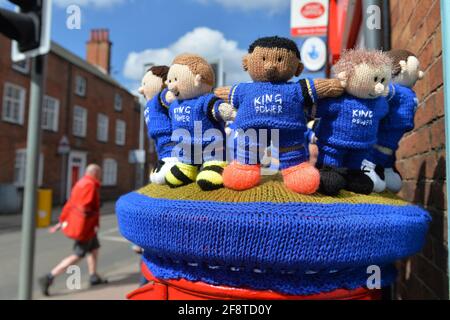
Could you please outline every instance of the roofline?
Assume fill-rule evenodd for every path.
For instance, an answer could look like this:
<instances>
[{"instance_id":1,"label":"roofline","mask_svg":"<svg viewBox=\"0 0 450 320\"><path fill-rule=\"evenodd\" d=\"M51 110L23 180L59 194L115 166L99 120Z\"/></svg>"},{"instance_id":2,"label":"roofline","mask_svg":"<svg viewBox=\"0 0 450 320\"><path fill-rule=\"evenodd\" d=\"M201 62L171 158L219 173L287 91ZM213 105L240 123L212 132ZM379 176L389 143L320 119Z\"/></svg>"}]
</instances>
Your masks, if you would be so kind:
<instances>
[{"instance_id":1,"label":"roofline","mask_svg":"<svg viewBox=\"0 0 450 320\"><path fill-rule=\"evenodd\" d=\"M136 96L127 89L123 86L112 77L108 74L105 73L98 68L60 45L53 41L51 43L51 52L59 56L73 64L96 76L109 83L129 93L131 96Z\"/></svg>"}]
</instances>

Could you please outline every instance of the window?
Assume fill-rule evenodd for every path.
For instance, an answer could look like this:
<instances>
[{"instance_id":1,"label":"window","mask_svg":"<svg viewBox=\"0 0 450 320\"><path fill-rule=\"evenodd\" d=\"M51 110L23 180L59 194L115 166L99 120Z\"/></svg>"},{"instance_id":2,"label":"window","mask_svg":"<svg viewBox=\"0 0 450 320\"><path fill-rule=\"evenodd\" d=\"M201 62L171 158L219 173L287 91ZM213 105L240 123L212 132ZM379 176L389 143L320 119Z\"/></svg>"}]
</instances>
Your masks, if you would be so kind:
<instances>
[{"instance_id":1,"label":"window","mask_svg":"<svg viewBox=\"0 0 450 320\"><path fill-rule=\"evenodd\" d=\"M81 76L77 76L75 85L76 85L75 89L75 93L78 95L83 97L86 96L86 84L87 82L85 78Z\"/></svg>"},{"instance_id":2,"label":"window","mask_svg":"<svg viewBox=\"0 0 450 320\"><path fill-rule=\"evenodd\" d=\"M74 136L81 137L86 137L87 131L87 111L86 109L79 106L75 106L74 108L73 115L73 127L72 132Z\"/></svg>"},{"instance_id":3,"label":"window","mask_svg":"<svg viewBox=\"0 0 450 320\"><path fill-rule=\"evenodd\" d=\"M30 70L30 62L29 58L18 62L14 62L11 67L15 70L20 72L24 74L28 74Z\"/></svg>"},{"instance_id":4,"label":"window","mask_svg":"<svg viewBox=\"0 0 450 320\"><path fill-rule=\"evenodd\" d=\"M2 117L4 121L22 125L24 122L24 114L26 93L25 89L19 86L9 83L5 83L4 89L3 102L3 112Z\"/></svg>"},{"instance_id":5,"label":"window","mask_svg":"<svg viewBox=\"0 0 450 320\"><path fill-rule=\"evenodd\" d=\"M42 129L43 129L56 132L58 131L59 115L59 100L56 99L48 96L45 96L43 101L42 120Z\"/></svg>"},{"instance_id":6,"label":"window","mask_svg":"<svg viewBox=\"0 0 450 320\"><path fill-rule=\"evenodd\" d=\"M118 112L122 111L122 97L121 95L116 93L115 97L114 106L115 111L119 111Z\"/></svg>"},{"instance_id":7,"label":"window","mask_svg":"<svg viewBox=\"0 0 450 320\"><path fill-rule=\"evenodd\" d=\"M117 120L116 123L116 134L115 141L117 145L121 146L125 145L126 141L126 125L125 121L121 120Z\"/></svg>"},{"instance_id":8,"label":"window","mask_svg":"<svg viewBox=\"0 0 450 320\"><path fill-rule=\"evenodd\" d=\"M97 140L101 142L107 142L108 140L108 132L109 120L107 116L103 114L99 113L97 117Z\"/></svg>"},{"instance_id":9,"label":"window","mask_svg":"<svg viewBox=\"0 0 450 320\"><path fill-rule=\"evenodd\" d=\"M105 159L103 163L103 169L102 167L103 172L103 176L102 183L105 186L116 186L117 184L117 164L116 160L112 159Z\"/></svg>"},{"instance_id":10,"label":"window","mask_svg":"<svg viewBox=\"0 0 450 320\"><path fill-rule=\"evenodd\" d=\"M24 187L25 183L26 159L26 149L16 149L16 154L14 168L14 184L18 187ZM42 152L39 159L38 178L38 185L41 186L43 179L43 174L44 158Z\"/></svg>"}]
</instances>

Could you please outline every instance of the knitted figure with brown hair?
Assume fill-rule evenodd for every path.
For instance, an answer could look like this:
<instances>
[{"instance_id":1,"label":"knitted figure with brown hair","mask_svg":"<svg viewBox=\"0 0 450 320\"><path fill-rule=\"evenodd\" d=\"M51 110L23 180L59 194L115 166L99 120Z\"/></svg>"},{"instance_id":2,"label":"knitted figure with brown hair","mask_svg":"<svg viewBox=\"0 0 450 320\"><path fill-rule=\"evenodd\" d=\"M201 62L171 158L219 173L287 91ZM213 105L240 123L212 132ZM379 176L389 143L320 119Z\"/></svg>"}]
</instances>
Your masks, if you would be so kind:
<instances>
[{"instance_id":1,"label":"knitted figure with brown hair","mask_svg":"<svg viewBox=\"0 0 450 320\"><path fill-rule=\"evenodd\" d=\"M149 137L154 140L158 157L158 163L156 168L150 173L150 182L157 184L165 184L165 176L177 161L171 156L173 145L171 141L172 129L171 122L168 111L169 105L165 98L169 94L165 84L169 67L165 66L152 66L144 76L139 91L145 98L148 101L144 110L144 115Z\"/></svg>"},{"instance_id":2,"label":"knitted figure with brown hair","mask_svg":"<svg viewBox=\"0 0 450 320\"><path fill-rule=\"evenodd\" d=\"M415 93L412 89L418 80L422 79L424 74L420 69L420 63L415 54L407 50L393 50L386 53L393 60L392 83L390 86L390 94L388 98L389 108L389 113L380 123L377 142L368 159L365 164L368 168L372 168L370 176L374 182L379 181L383 181L375 189L376 192L381 192L387 189L393 192L399 192L402 186L402 179L395 167L396 158L395 154L398 148L399 143L403 136L414 128L414 119L416 110L418 106L418 101Z\"/></svg>"},{"instance_id":3,"label":"knitted figure with brown hair","mask_svg":"<svg viewBox=\"0 0 450 320\"><path fill-rule=\"evenodd\" d=\"M173 131L172 142L177 143L174 151L179 161L166 175L166 182L173 188L184 186L196 181L202 190L207 191L223 188L223 180L222 176L223 170L226 165L224 144L225 140L224 123L233 119L234 113L230 105L225 103L211 92L216 78L212 67L201 56L190 54L182 54L174 59L167 78L167 86L176 99L171 103L169 112Z\"/></svg>"},{"instance_id":4,"label":"knitted figure with brown hair","mask_svg":"<svg viewBox=\"0 0 450 320\"><path fill-rule=\"evenodd\" d=\"M255 129L266 129L269 133L275 130L279 135L279 145L275 145L274 138L269 135L268 140L272 139L272 146L274 150L278 150L280 167L286 188L300 194L312 194L317 191L320 181L319 171L309 163L308 154L306 147L305 134L307 130L304 108L311 108L321 97L332 96L338 96L344 92L338 80L301 80L297 82L287 82L292 78L301 74L303 70L303 65L300 60L300 55L297 45L292 40L278 37L267 37L256 40L250 47L247 54L243 59L244 70L248 72L254 83L241 83L230 88L220 88L215 92L222 97L228 94L231 105L238 110L233 126L236 131L237 148L235 156L235 161L224 170L224 185L231 189L240 191L252 188L258 185L261 179L261 157L264 151L260 137L253 141L246 141L246 135L245 131Z\"/></svg>"},{"instance_id":5,"label":"knitted figure with brown hair","mask_svg":"<svg viewBox=\"0 0 450 320\"><path fill-rule=\"evenodd\" d=\"M320 120L316 133L318 140L319 154L317 166L321 169L321 192L330 195L337 195L342 188L357 193L368 194L373 193L374 183L362 170L363 162L367 157L377 140L378 127L380 122L388 113L388 105L385 97L389 92L389 83L391 79L392 61L388 56L380 51L351 50L343 53L341 58L334 67L334 71L338 78L346 89L346 94L338 98L321 100L318 105L318 116Z\"/></svg>"}]
</instances>

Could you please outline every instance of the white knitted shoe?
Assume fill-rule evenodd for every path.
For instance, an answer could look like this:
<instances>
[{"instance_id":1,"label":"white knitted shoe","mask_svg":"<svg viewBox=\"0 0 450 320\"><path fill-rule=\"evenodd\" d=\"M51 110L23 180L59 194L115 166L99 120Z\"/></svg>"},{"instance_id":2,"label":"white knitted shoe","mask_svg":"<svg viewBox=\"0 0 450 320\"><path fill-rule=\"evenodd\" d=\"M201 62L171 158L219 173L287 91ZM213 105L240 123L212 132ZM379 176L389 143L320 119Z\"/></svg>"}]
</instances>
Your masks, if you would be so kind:
<instances>
[{"instance_id":1,"label":"white knitted shoe","mask_svg":"<svg viewBox=\"0 0 450 320\"><path fill-rule=\"evenodd\" d=\"M402 179L399 173L397 172L392 168L386 168L384 172L387 189L395 193L399 193L401 189L403 184Z\"/></svg>"},{"instance_id":2,"label":"white knitted shoe","mask_svg":"<svg viewBox=\"0 0 450 320\"><path fill-rule=\"evenodd\" d=\"M378 173L377 173L375 164L367 160L364 160L362 164L361 170L371 179L374 184L374 188L373 192L377 193L381 193L385 191L386 189L386 183Z\"/></svg>"},{"instance_id":3,"label":"white knitted shoe","mask_svg":"<svg viewBox=\"0 0 450 320\"><path fill-rule=\"evenodd\" d=\"M166 175L170 170L178 161L178 159L173 157L169 157L171 158L164 158L160 160L157 167L150 175L150 179L151 183L159 185L163 185L167 183L165 179Z\"/></svg>"}]
</instances>

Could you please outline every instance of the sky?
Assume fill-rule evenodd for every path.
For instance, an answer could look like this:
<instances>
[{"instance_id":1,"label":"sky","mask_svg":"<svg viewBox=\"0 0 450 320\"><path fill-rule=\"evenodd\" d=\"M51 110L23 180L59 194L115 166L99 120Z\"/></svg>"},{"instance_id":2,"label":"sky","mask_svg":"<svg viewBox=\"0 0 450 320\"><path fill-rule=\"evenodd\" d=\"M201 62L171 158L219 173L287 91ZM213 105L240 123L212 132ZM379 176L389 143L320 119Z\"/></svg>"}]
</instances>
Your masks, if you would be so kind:
<instances>
[{"instance_id":1,"label":"sky","mask_svg":"<svg viewBox=\"0 0 450 320\"><path fill-rule=\"evenodd\" d=\"M209 59L223 58L227 85L242 81L248 81L250 77L242 70L241 60L251 42L262 36L270 36L274 35L290 37L290 0L53 0L52 39L81 57L85 58L85 46L92 28L106 28L110 30L110 38L113 43L112 56L112 76L134 93L137 89L146 63L169 64L177 54L185 52L197 53ZM67 7L73 4L78 5L81 10L81 29L67 29L66 22L68 18ZM0 0L0 6L5 6L6 0Z\"/></svg>"}]
</instances>

